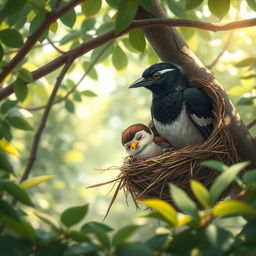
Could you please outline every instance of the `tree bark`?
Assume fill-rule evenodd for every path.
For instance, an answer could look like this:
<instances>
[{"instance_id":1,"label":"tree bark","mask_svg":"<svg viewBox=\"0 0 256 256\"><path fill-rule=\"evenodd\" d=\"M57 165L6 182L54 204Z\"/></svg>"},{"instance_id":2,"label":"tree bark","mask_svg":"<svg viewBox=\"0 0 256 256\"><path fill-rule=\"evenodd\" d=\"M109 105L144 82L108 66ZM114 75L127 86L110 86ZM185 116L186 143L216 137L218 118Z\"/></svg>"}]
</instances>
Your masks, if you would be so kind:
<instances>
[{"instance_id":1,"label":"tree bark","mask_svg":"<svg viewBox=\"0 0 256 256\"><path fill-rule=\"evenodd\" d=\"M161 26L159 27L145 28L144 31L147 39L153 47L162 61L168 61L176 63L182 66L190 77L200 78L214 84L223 97L225 103L226 119L225 117L226 122L229 126L231 134L234 140L239 158L243 161L249 160L251 163L250 168L256 168L256 143L254 138L250 133L236 110L232 104L228 96L214 76L211 71L207 69L192 51L180 35L176 28ZM150 13L140 8L135 19L162 18L167 18L158 0L152 0L154 8L154 14Z\"/></svg>"}]
</instances>

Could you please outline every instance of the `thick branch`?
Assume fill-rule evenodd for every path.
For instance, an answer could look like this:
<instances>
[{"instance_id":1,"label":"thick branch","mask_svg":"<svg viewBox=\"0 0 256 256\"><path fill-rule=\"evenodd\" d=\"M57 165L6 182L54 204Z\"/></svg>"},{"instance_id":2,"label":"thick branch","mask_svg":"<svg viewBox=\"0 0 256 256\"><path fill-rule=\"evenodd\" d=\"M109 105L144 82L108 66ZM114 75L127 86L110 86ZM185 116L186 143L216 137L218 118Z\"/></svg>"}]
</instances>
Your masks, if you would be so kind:
<instances>
[{"instance_id":1,"label":"thick branch","mask_svg":"<svg viewBox=\"0 0 256 256\"><path fill-rule=\"evenodd\" d=\"M216 80L213 74L207 69L203 65L199 59L193 53L175 28L170 28L161 26L156 28L148 28L144 30L147 38L152 45L159 56L164 61L169 61L174 62L184 67L189 76L202 79L208 81L214 85L222 96L225 102L226 118L227 123L229 126L231 134L235 141L237 151L240 158L243 161L250 160L254 169L256 166L256 160L255 155L256 149L256 145L252 136L229 99L226 93L221 86ZM164 19L166 16L162 9L158 0L153 0L154 8L154 14L151 14L141 9L138 14L138 19L145 19L160 18ZM237 27L231 24L222 25L222 29L233 28ZM241 21L239 22L234 24L244 24L247 22ZM256 19L254 19L249 21L250 24L254 23Z\"/></svg>"},{"instance_id":2,"label":"thick branch","mask_svg":"<svg viewBox=\"0 0 256 256\"><path fill-rule=\"evenodd\" d=\"M122 32L117 35L114 30L108 32L90 40L83 43L77 47L69 51L42 67L36 70L32 73L33 75L34 81L52 72L62 66L66 61L70 57L76 58L81 56L93 49L98 47L125 34L130 31L136 28L141 28L158 27L157 30L158 30L160 25L168 26L191 27L203 29L205 30L216 31L230 30L252 26L256 26L256 19L250 19L222 24L216 24L186 19L169 19L160 17L162 18L150 18L141 20L137 20L132 23L129 28ZM13 93L13 84L9 85L0 91L0 100L4 99ZM159 34L159 40L161 40L161 34Z\"/></svg>"},{"instance_id":3,"label":"thick branch","mask_svg":"<svg viewBox=\"0 0 256 256\"><path fill-rule=\"evenodd\" d=\"M73 0L58 8L59 9L55 9L47 15L45 19L35 32L29 37L28 38L24 45L21 47L19 51L13 59L5 67L0 75L0 84L4 79L17 65L22 60L35 44L50 25L52 23L68 11L77 5L84 0Z\"/></svg>"},{"instance_id":4,"label":"thick branch","mask_svg":"<svg viewBox=\"0 0 256 256\"><path fill-rule=\"evenodd\" d=\"M21 182L27 179L31 171L33 166L36 159L39 144L41 136L46 124L51 108L60 85L66 73L73 62L73 59L71 59L66 63L57 79L54 87L51 94L44 112L39 126L35 134L30 154L27 165L21 178L20 181Z\"/></svg>"}]
</instances>

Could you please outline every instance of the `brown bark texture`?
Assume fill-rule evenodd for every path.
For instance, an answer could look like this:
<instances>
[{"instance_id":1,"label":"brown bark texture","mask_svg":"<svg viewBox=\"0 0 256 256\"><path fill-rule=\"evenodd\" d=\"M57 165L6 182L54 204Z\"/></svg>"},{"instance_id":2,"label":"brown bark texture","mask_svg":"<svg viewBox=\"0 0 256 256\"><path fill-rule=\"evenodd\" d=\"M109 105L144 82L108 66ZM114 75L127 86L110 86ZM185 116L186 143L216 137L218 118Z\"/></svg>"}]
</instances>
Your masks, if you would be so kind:
<instances>
[{"instance_id":1,"label":"brown bark texture","mask_svg":"<svg viewBox=\"0 0 256 256\"><path fill-rule=\"evenodd\" d=\"M241 161L245 161L249 160L251 163L250 168L256 168L256 145L255 138L250 133L237 111L234 107L225 91L220 84L215 78L213 73L207 69L192 51L180 35L176 28L164 26L145 28L144 31L147 39L153 47L162 61L168 61L176 63L182 66L187 71L188 76L202 79L215 85L223 97L225 103L226 117L226 122L229 126L231 134L234 139L238 155ZM158 0L152 0L154 8L154 13L152 14L141 9L140 8L135 19L167 18Z\"/></svg>"}]
</instances>

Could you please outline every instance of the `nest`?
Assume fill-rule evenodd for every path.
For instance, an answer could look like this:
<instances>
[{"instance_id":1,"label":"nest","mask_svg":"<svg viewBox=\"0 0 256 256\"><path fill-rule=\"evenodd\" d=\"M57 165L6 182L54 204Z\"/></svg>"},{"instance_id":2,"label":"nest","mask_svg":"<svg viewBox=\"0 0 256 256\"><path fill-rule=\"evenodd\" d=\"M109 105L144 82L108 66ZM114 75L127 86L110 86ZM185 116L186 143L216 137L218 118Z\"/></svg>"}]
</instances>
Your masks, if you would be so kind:
<instances>
[{"instance_id":1,"label":"nest","mask_svg":"<svg viewBox=\"0 0 256 256\"><path fill-rule=\"evenodd\" d=\"M120 174L114 181L118 184L110 205L109 210L119 192L122 188L126 196L131 195L136 205L138 200L157 198L161 199L173 204L172 200L170 196L168 184L173 183L181 188L200 206L194 197L190 187L190 180L192 179L202 182L206 188L210 188L215 179L219 174L219 172L209 168L201 166L200 163L207 160L217 160L228 165L232 165L238 161L238 157L235 148L234 142L230 133L228 126L225 121L225 109L224 100L216 87L208 82L196 79L192 79L191 83L205 91L209 97L213 106L213 113L215 121L214 129L210 137L202 144L193 146L189 146L181 149L143 160L134 160L130 157L124 158L123 164L120 168ZM229 192L228 188L221 196L219 200L223 199Z\"/></svg>"}]
</instances>

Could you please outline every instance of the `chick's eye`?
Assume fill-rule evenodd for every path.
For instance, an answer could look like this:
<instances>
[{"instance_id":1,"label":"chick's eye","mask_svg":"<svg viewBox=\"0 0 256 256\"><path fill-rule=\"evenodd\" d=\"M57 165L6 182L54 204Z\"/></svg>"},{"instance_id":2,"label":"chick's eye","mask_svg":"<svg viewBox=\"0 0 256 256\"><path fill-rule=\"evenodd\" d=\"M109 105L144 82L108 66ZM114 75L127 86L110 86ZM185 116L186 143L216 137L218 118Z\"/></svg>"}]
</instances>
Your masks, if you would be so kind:
<instances>
[{"instance_id":1,"label":"chick's eye","mask_svg":"<svg viewBox=\"0 0 256 256\"><path fill-rule=\"evenodd\" d=\"M138 140L140 140L142 137L142 135L139 135L137 139Z\"/></svg>"},{"instance_id":2,"label":"chick's eye","mask_svg":"<svg viewBox=\"0 0 256 256\"><path fill-rule=\"evenodd\" d=\"M155 72L157 73L154 73L152 77L157 80L158 79L162 76L161 75L159 72Z\"/></svg>"}]
</instances>

